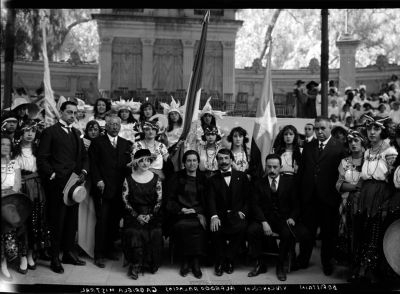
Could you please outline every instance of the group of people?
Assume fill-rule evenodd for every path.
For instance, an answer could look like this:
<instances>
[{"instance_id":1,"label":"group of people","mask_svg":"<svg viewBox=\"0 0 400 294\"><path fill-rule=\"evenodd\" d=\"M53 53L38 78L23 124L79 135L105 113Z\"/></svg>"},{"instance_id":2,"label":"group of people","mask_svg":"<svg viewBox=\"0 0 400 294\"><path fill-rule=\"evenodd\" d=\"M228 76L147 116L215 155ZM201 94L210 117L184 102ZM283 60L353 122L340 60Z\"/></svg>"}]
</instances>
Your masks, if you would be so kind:
<instances>
[{"instance_id":1,"label":"group of people","mask_svg":"<svg viewBox=\"0 0 400 294\"><path fill-rule=\"evenodd\" d=\"M334 273L334 259L348 260L350 281L374 281L382 277L381 267L386 265L381 246L385 228L400 217L400 158L398 154L400 139L400 127L393 134L389 130L389 119L365 115L365 123L342 134L331 134L332 124L329 118L317 117L314 123L306 125L304 139L293 125L284 125L275 139L273 152L264 158L265 172L261 178L251 173L247 131L241 127L235 127L226 135L217 125L215 118L224 114L213 110L208 101L200 113L199 120L193 123L186 141L181 141L183 118L182 107L174 100L169 104L163 104L165 116L157 114L152 104L123 101L113 102L100 97L94 106L94 115L86 124L78 119L83 108L73 101L67 100L60 103L58 123L43 129L38 122L25 117L20 125L17 116L10 114L2 119L1 152L2 200L11 199L24 205L7 206L4 210L18 214L20 221L2 218L1 253L1 273L4 279L12 279L7 266L9 260L19 257L18 273L36 269L36 258L49 260L52 272L64 273L63 264L86 265L75 250L77 242L99 268L107 267L107 260L119 260L116 242L120 240L129 278L137 280L140 272L156 273L161 263L164 236L181 256L180 275L187 276L191 270L196 279L202 277L201 264L205 257L213 256L215 274L219 276L233 272L241 254L246 251L255 264L248 274L249 278L266 272L264 253L269 239L279 237L276 276L281 281L286 281L288 271L308 269L318 230L321 241L321 264L325 276ZM178 166L173 159L180 145L184 143L184 153ZM75 175L74 189L65 191L71 179ZM289 270L287 263L289 256L293 259ZM86 193L76 189L84 185ZM296 255L296 242L300 249Z\"/></svg>"}]
</instances>

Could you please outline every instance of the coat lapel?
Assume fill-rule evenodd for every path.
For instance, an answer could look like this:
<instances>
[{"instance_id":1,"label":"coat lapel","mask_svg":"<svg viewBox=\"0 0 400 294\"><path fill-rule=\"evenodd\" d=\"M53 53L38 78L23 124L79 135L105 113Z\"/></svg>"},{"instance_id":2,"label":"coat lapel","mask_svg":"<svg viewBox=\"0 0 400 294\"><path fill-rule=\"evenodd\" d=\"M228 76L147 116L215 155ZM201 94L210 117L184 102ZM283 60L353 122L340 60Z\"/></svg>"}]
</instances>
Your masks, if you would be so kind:
<instances>
[{"instance_id":1,"label":"coat lapel","mask_svg":"<svg viewBox=\"0 0 400 294\"><path fill-rule=\"evenodd\" d=\"M332 148L334 148L335 142L334 144L333 138L331 138L326 145L323 150L321 154L319 155L318 160L319 161L320 161L329 153Z\"/></svg>"}]
</instances>

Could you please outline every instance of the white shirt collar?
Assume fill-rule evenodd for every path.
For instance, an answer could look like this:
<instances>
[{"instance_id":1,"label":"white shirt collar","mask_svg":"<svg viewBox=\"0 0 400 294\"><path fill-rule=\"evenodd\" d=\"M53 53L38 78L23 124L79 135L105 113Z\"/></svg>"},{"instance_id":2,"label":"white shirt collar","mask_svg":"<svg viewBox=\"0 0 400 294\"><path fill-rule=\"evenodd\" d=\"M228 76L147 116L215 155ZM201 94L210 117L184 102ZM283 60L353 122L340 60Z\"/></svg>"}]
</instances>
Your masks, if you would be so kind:
<instances>
[{"instance_id":1,"label":"white shirt collar","mask_svg":"<svg viewBox=\"0 0 400 294\"><path fill-rule=\"evenodd\" d=\"M118 136L113 137L111 136L107 133L108 139L109 137L110 142L114 142L114 139L116 143L117 141Z\"/></svg>"},{"instance_id":2,"label":"white shirt collar","mask_svg":"<svg viewBox=\"0 0 400 294\"><path fill-rule=\"evenodd\" d=\"M324 147L325 147L328 142L331 138L332 137L331 134L328 138L327 140L326 138L326 140L322 142ZM319 146L321 142L319 140Z\"/></svg>"},{"instance_id":3,"label":"white shirt collar","mask_svg":"<svg viewBox=\"0 0 400 294\"><path fill-rule=\"evenodd\" d=\"M70 128L72 127L72 123L71 125L68 125L68 123L61 119L58 121L64 126Z\"/></svg>"}]
</instances>

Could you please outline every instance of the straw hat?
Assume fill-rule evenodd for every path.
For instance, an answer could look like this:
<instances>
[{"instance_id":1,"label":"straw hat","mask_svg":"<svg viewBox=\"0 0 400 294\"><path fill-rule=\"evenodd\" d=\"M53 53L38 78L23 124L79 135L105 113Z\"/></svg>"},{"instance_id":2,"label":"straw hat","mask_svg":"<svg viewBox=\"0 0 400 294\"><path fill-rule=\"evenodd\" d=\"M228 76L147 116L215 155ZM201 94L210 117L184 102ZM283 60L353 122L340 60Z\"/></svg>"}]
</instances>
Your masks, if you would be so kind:
<instances>
[{"instance_id":1,"label":"straw hat","mask_svg":"<svg viewBox=\"0 0 400 294\"><path fill-rule=\"evenodd\" d=\"M72 174L65 187L63 191L63 197L65 205L70 206L81 202L86 198L87 194L86 188L80 183L78 182L79 178L79 177L76 173L72 173Z\"/></svg>"}]
</instances>

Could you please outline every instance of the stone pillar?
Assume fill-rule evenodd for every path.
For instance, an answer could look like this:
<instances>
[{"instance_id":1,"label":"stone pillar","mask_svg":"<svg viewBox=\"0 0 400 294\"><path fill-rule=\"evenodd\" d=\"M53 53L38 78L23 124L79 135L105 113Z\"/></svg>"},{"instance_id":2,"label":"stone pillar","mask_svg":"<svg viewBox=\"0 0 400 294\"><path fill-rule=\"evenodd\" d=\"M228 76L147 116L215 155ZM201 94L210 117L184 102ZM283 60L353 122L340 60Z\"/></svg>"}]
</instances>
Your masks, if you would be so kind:
<instances>
[{"instance_id":1,"label":"stone pillar","mask_svg":"<svg viewBox=\"0 0 400 294\"><path fill-rule=\"evenodd\" d=\"M195 41L191 40L182 40L183 48L183 89L187 89L189 84L194 62L194 47Z\"/></svg>"},{"instance_id":2,"label":"stone pillar","mask_svg":"<svg viewBox=\"0 0 400 294\"><path fill-rule=\"evenodd\" d=\"M222 41L223 49L223 93L221 93L222 97L226 94L231 94L235 93L235 43L231 41ZM235 95L228 95L224 97L228 97L232 100L228 102L235 102Z\"/></svg>"},{"instance_id":3,"label":"stone pillar","mask_svg":"<svg viewBox=\"0 0 400 294\"><path fill-rule=\"evenodd\" d=\"M98 83L98 88L107 91L111 91L111 84L112 62L112 44L113 38L108 36L101 37L99 52L99 60Z\"/></svg>"},{"instance_id":4,"label":"stone pillar","mask_svg":"<svg viewBox=\"0 0 400 294\"><path fill-rule=\"evenodd\" d=\"M151 91L153 86L152 84L153 78L153 51L154 39L150 39L144 38L145 39L141 39L142 43L142 88L146 88L147 90Z\"/></svg>"},{"instance_id":5,"label":"stone pillar","mask_svg":"<svg viewBox=\"0 0 400 294\"><path fill-rule=\"evenodd\" d=\"M356 88L355 56L357 48L360 43L361 42L349 34L342 34L336 42L336 46L338 47L340 56L339 82L339 90L341 94L344 94L344 89L349 86Z\"/></svg>"}]
</instances>

